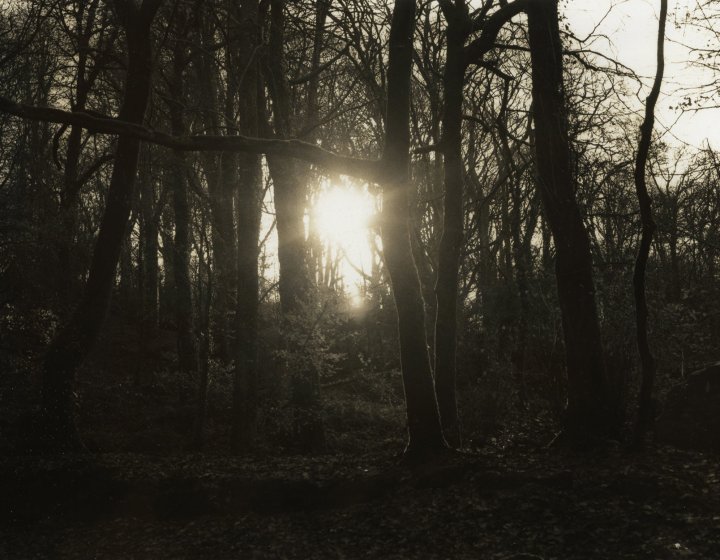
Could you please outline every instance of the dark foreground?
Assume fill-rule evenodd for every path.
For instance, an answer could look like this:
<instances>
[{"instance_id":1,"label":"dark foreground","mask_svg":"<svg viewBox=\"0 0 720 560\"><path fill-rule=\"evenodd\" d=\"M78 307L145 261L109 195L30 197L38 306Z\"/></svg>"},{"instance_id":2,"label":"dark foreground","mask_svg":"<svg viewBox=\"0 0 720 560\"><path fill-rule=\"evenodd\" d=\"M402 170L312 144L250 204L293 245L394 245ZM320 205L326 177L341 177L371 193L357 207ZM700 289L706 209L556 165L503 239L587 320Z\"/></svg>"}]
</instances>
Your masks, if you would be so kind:
<instances>
[{"instance_id":1,"label":"dark foreground","mask_svg":"<svg viewBox=\"0 0 720 560\"><path fill-rule=\"evenodd\" d=\"M411 471L395 467L396 459L386 454L249 460L192 456L162 458L134 455L101 455L94 458L14 458L1 461L2 531L0 559L75 559L406 558L539 559L720 558L720 486L718 458L664 448L636 456L614 448L581 456L545 450L487 451L478 455L447 458L443 462Z\"/></svg>"}]
</instances>

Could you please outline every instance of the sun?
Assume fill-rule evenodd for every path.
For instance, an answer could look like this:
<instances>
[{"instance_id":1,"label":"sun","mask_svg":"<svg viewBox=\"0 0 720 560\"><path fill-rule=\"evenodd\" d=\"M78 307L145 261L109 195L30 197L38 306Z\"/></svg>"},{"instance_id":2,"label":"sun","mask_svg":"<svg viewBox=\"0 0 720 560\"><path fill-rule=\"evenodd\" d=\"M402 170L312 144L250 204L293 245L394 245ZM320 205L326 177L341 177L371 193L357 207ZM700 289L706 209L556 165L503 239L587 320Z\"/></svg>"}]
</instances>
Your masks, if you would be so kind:
<instances>
[{"instance_id":1,"label":"sun","mask_svg":"<svg viewBox=\"0 0 720 560\"><path fill-rule=\"evenodd\" d=\"M352 187L345 187L333 186L321 193L313 206L313 222L317 233L326 240L343 245L359 234L366 231L369 226L374 210L372 197L368 193Z\"/></svg>"},{"instance_id":2,"label":"sun","mask_svg":"<svg viewBox=\"0 0 720 560\"><path fill-rule=\"evenodd\" d=\"M326 258L337 259L338 270L342 283L342 287L354 306L360 305L362 288L365 281L365 274L370 271L374 256L370 242L371 236L376 235L372 226L377 212L376 207L377 200L367 189L351 183L340 185L327 184L318 194L310 208L309 229L324 246Z\"/></svg>"}]
</instances>

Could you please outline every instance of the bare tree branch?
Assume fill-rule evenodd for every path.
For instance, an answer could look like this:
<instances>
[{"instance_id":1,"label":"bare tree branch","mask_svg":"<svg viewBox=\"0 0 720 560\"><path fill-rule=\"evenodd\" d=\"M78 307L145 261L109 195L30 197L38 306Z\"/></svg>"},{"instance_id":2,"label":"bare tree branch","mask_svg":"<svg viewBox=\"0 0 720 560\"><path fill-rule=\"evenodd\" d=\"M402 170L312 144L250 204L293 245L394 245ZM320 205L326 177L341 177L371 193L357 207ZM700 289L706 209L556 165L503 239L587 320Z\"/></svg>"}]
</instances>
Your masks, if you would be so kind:
<instances>
[{"instance_id":1,"label":"bare tree branch","mask_svg":"<svg viewBox=\"0 0 720 560\"><path fill-rule=\"evenodd\" d=\"M174 136L139 125L109 117L92 115L86 112L72 112L50 107L38 107L18 103L0 96L0 111L31 120L78 126L96 133L128 135L147 142L182 151L197 151L240 152L286 156L301 159L331 172L357 177L372 182L377 181L380 177L382 166L380 160L371 160L336 154L317 145L294 139L275 139L255 138L238 135L225 136L207 135Z\"/></svg>"}]
</instances>

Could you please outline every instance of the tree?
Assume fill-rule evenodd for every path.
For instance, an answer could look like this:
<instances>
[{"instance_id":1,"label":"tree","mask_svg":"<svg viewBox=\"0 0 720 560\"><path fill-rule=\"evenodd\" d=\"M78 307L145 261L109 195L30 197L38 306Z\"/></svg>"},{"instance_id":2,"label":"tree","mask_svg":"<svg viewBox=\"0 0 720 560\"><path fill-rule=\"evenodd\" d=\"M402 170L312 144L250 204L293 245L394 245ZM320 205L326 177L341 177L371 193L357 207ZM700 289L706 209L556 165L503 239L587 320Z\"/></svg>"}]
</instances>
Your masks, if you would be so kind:
<instances>
[{"instance_id":1,"label":"tree","mask_svg":"<svg viewBox=\"0 0 720 560\"><path fill-rule=\"evenodd\" d=\"M48 448L62 451L79 449L82 445L74 420L74 386L77 369L92 347L102 324L111 295L120 251L125 234L132 201L140 142L136 137L121 135L118 140L106 206L97 240L88 278L81 301L71 317L52 342L45 357L42 372L42 402L43 424ZM124 0L116 0L115 7L118 19L125 32L128 51L127 73L123 100L118 116L123 122L142 124L149 96L152 67L152 50L150 29L161 0L146 0L140 5Z\"/></svg>"},{"instance_id":2,"label":"tree","mask_svg":"<svg viewBox=\"0 0 720 560\"><path fill-rule=\"evenodd\" d=\"M572 172L572 157L569 143L563 84L562 48L559 29L557 0L532 3L527 7L529 39L532 64L532 82L533 117L535 125L538 182L545 215L552 233L556 251L555 265L558 295L561 309L568 377L568 403L565 421L565 432L571 441L583 441L587 436L601 437L618 432L619 416L605 369L596 304L589 238L575 196L575 182Z\"/></svg>"},{"instance_id":3,"label":"tree","mask_svg":"<svg viewBox=\"0 0 720 560\"><path fill-rule=\"evenodd\" d=\"M395 2L388 37L386 15L364 0L342 1L335 8L323 1L294 5L279 0L269 3L224 1L211 7L225 11L227 30L196 5L201 41L192 50L176 37L180 29L169 28L169 50L181 43L177 68L167 67L175 85L168 92L172 119L155 123L156 128L95 113L26 105L0 98L0 109L20 116L157 144L184 156L186 164L167 169L165 182L174 194L175 218L163 213L163 269L186 273L191 285L194 280L187 264L191 242L208 284L216 287L213 302L213 338L222 360L235 356L234 440L237 450L251 444L258 370L258 230L261 189L260 155L266 155L275 193L280 249L280 298L284 316L313 306L303 218L310 165L325 173L350 175L378 186L383 198L380 226L386 270L390 278L397 311L401 361L408 416L408 457L424 457L444 451L447 439L459 444L455 384L459 305L467 303L472 322L493 326L488 314L492 278L508 279L507 299L514 308L503 320L507 329L492 334L516 371L523 371L527 325L513 326L516 316L526 321L532 302L525 298L534 275L533 235L539 222L543 228L542 263L555 261L570 385L567 430L604 435L616 426L611 383L606 379L592 276L591 244L582 214L594 201L576 198L581 150L573 151L582 131L572 137L568 126L557 5L522 0L477 8L462 1L442 2L448 36L443 69L441 17L422 23L419 76L432 92L425 97L414 94L423 84L412 80L416 2ZM524 10L529 16L530 49L515 43L525 29L522 23L503 36L511 41L495 61L487 57L507 21ZM435 379L428 347L423 290L437 271L434 345ZM181 203L190 188L204 201L207 187L212 223L211 238L196 213L200 204ZM529 129L524 102L528 50L533 69L533 135ZM290 79L296 41L301 52L313 51L308 74ZM142 189L142 237L151 236L153 189ZM535 141L539 189L530 195L530 163L525 151ZM411 178L411 164L425 195L434 197L444 172L445 195L417 202ZM326 147L366 154L382 146L381 159L345 156ZM309 399L310 409L318 403L316 375L311 372ZM412 134L426 145L418 149L418 165L410 157ZM515 56L516 81L499 67ZM202 289L188 297L191 320ZM470 65L481 68L469 82L464 79ZM271 117L266 120L265 89L271 101ZM126 257L122 283L133 272ZM465 182L470 186L470 205L464 205ZM312 5L316 16L312 26L305 10ZM182 255L169 253L169 246L183 245ZM389 38L389 65L383 55L385 39ZM341 32L325 33L326 19ZM270 44L262 43L261 30L268 28ZM537 200L542 198L544 214L540 223ZM323 64L322 50L336 50ZM351 66L362 71L361 79L351 76ZM210 256L203 253L206 241L214 246ZM439 95L440 75L444 69L443 96ZM326 98L334 106L323 116ZM351 94L362 88L357 104ZM441 220L443 233L435 250ZM462 104L467 88L472 99ZM331 132L316 132L321 123ZM235 330L227 320L235 315ZM195 175L199 163L205 174Z\"/></svg>"},{"instance_id":4,"label":"tree","mask_svg":"<svg viewBox=\"0 0 720 560\"><path fill-rule=\"evenodd\" d=\"M114 120L81 113L70 113L54 109L33 108L0 99L2 109L23 116L82 125L97 131L129 134L133 142L143 139L181 150L224 150L297 157L323 167L327 170L353 175L379 182L383 189L382 235L385 261L392 281L398 316L401 358L408 413L408 457L422 457L436 453L446 446L441 430L429 358L425 341L422 298L410 242L409 205L409 142L410 76L412 64L412 39L414 24L415 1L403 0L395 3L390 38L390 61L387 80L387 128L385 148L380 161L366 160L333 154L318 146L295 140L266 140L243 136L213 136L175 137L149 130L137 124L141 118L134 113L122 112L120 119ZM111 204L109 212L116 227L120 217L128 218L126 213L116 215L116 206ZM117 263L117 253L109 253L116 256L114 262L105 262L103 279L109 280L108 265ZM73 372L85 353L73 353ZM121 184L126 188L133 188L131 182ZM101 248L111 250L115 247L103 244ZM143 35L128 33L133 39ZM135 27L128 24L128 29L136 31ZM97 320L90 327L100 326ZM138 14L146 14L144 7ZM133 174L137 156L135 151Z\"/></svg>"},{"instance_id":5,"label":"tree","mask_svg":"<svg viewBox=\"0 0 720 560\"><path fill-rule=\"evenodd\" d=\"M243 153L239 155L236 216L237 220L237 259L235 367L233 382L233 447L235 451L245 450L254 444L257 412L259 272L258 267L261 204L262 200L262 173L259 155ZM230 12L237 16L238 26L236 30L239 40L237 47L237 61L243 72L238 85L240 132L250 136L259 136L261 114L264 102L261 92L260 64L256 53L260 43L261 25L258 0L244 0Z\"/></svg>"},{"instance_id":6,"label":"tree","mask_svg":"<svg viewBox=\"0 0 720 560\"><path fill-rule=\"evenodd\" d=\"M493 4L489 1L474 19L470 17L467 4L464 0L440 2L447 24L447 56L443 79L444 104L441 149L444 161L444 206L442 235L439 248L437 277L435 292L437 298L435 328L435 379L441 416L445 435L452 444L459 445L460 435L455 390L459 264L463 238L463 187L465 171L462 155L462 126L463 88L468 64L487 64L482 58L491 49L503 24L521 11L525 4L522 0L507 4L488 18L487 12ZM481 35L466 47L465 43L472 31L482 29Z\"/></svg>"},{"instance_id":7,"label":"tree","mask_svg":"<svg viewBox=\"0 0 720 560\"><path fill-rule=\"evenodd\" d=\"M93 87L101 72L106 64L110 49L114 46L118 32L117 26L108 25L108 9L104 6L100 6L99 0L93 0L89 2L70 2L66 8L73 14L74 35L71 39L73 46L73 52L77 54L77 67L72 102L73 110L84 111ZM81 169L81 161L83 140L81 127L70 127L66 145L63 172L63 190L61 198L60 213L61 234L58 250L58 301L69 302L77 284L78 266L73 257L73 242L77 229L79 197L81 190L91 177L110 157L101 157L85 168ZM95 60L91 59L91 39L96 42L95 48L97 52ZM63 9L57 17L62 18L66 17ZM63 129L56 134L56 142Z\"/></svg>"},{"instance_id":8,"label":"tree","mask_svg":"<svg viewBox=\"0 0 720 560\"><path fill-rule=\"evenodd\" d=\"M182 151L173 150L168 158L165 173L170 184L175 231L173 241L173 296L177 337L178 361L180 372L186 376L191 376L197 371L198 365L197 347L194 333L193 318L192 286L190 276L190 244L191 212L187 181L187 165L185 155ZM186 70L189 63L189 53L185 44L186 38L189 31L189 24L185 6L180 5L175 7L170 24L173 29L173 43L170 50L169 74L166 78L168 89L166 101L168 108L170 128L173 135L182 135L186 128L184 110L186 104L185 79Z\"/></svg>"},{"instance_id":9,"label":"tree","mask_svg":"<svg viewBox=\"0 0 720 560\"><path fill-rule=\"evenodd\" d=\"M309 171L291 158L279 156L268 156L268 168L272 179L278 238L279 284L280 302L285 322L285 328L291 330L311 301L311 280L307 262L308 254L304 220ZM294 428L300 449L310 452L323 450L325 446L325 436L319 409L319 376L310 358L303 356L304 350L300 342L291 336L288 340L290 355L301 358L292 366L291 381L291 400L294 411ZM285 11L287 3L283 0L273 0L271 4L268 73L268 87L273 105L273 122L276 135L282 138L291 137L295 132L291 90L288 78L284 52L286 36ZM318 2L318 28L313 56L314 65L319 60L320 44L327 6L325 2ZM309 96L311 105L317 93L315 85Z\"/></svg>"},{"instance_id":10,"label":"tree","mask_svg":"<svg viewBox=\"0 0 720 560\"><path fill-rule=\"evenodd\" d=\"M424 310L420 283L414 261L410 237L412 233L409 218L409 179L410 145L409 122L410 100L410 75L412 64L412 40L414 27L415 1L403 0L395 2L390 33L390 61L387 77L386 139L382 159L382 176L383 208L381 224L384 258L391 280L398 318L402 370L407 409L409 439L406 454L410 457L420 457L434 454L446 447L441 427L424 327Z\"/></svg>"},{"instance_id":11,"label":"tree","mask_svg":"<svg viewBox=\"0 0 720 560\"><path fill-rule=\"evenodd\" d=\"M641 364L642 380L639 398L638 421L635 441L640 442L654 421L654 414L652 396L656 370L655 360L649 345L648 336L648 310L645 289L646 270L653 237L656 226L653 218L652 205L645 178L648 155L650 148L654 123L654 111L660 92L664 70L664 54L665 26L667 15L667 0L661 0L661 5L657 44L657 70L651 91L646 101L645 116L640 129L640 138L636 157L634 178L640 208L642 231L633 278L633 285L636 308L637 341Z\"/></svg>"}]
</instances>

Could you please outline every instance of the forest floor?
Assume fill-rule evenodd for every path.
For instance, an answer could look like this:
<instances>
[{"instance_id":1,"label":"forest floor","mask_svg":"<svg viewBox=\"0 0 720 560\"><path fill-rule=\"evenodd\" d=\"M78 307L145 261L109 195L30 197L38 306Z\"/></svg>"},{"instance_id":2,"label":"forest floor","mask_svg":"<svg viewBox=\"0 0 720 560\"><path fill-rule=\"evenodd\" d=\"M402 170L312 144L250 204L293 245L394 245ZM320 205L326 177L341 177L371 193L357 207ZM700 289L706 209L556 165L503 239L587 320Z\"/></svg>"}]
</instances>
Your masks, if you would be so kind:
<instances>
[{"instance_id":1,"label":"forest floor","mask_svg":"<svg viewBox=\"0 0 720 560\"><path fill-rule=\"evenodd\" d=\"M718 457L658 447L637 455L614 446L582 454L529 446L510 448L488 446L476 453L454 456L435 464L412 469L398 467L398 457L384 451L362 455L328 455L317 457L243 458L202 455L155 456L126 454L99 454L87 457L17 457L0 459L1 521L0 558L15 559L287 559L344 558L549 560L553 559L720 558L720 476Z\"/></svg>"}]
</instances>

